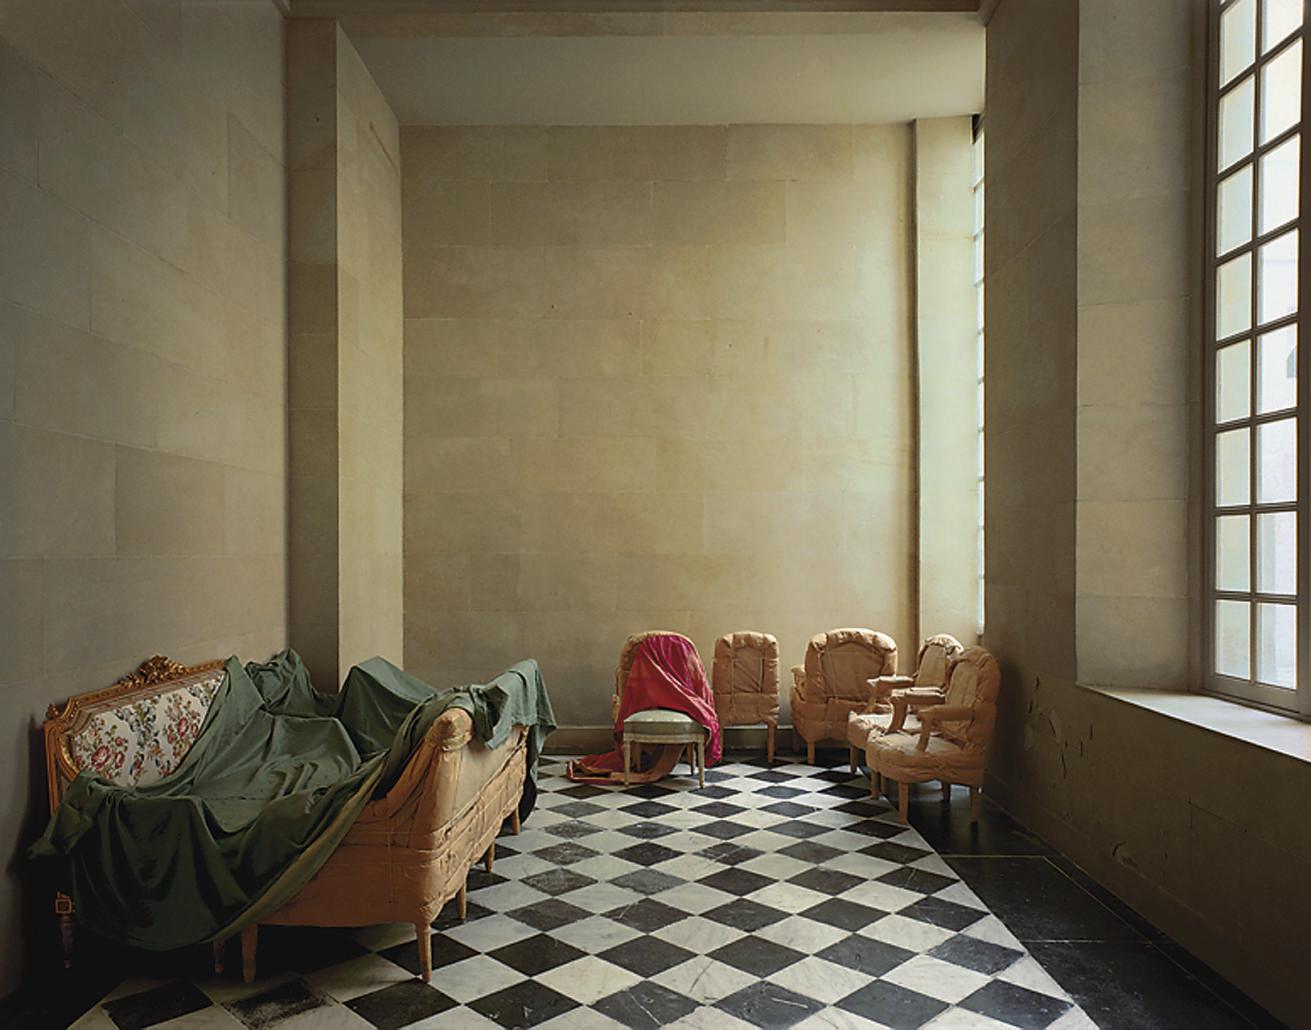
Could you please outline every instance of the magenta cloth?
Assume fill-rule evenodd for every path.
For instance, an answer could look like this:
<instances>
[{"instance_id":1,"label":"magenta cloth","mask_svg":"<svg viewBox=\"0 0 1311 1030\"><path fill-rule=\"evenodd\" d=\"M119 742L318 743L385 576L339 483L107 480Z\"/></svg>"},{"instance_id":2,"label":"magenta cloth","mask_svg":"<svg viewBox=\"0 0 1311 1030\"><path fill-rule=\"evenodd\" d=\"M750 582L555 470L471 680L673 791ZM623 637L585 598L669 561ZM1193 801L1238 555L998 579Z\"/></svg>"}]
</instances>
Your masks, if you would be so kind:
<instances>
[{"instance_id":1,"label":"magenta cloth","mask_svg":"<svg viewBox=\"0 0 1311 1030\"><path fill-rule=\"evenodd\" d=\"M621 743L624 720L638 712L651 709L668 709L685 714L709 731L706 758L707 766L717 763L722 755L722 735L711 688L698 654L691 642L677 635L650 635L638 645L625 685L614 732L616 741ZM622 748L617 747L613 752L585 757L578 763L585 771L600 773L623 770Z\"/></svg>"}]
</instances>

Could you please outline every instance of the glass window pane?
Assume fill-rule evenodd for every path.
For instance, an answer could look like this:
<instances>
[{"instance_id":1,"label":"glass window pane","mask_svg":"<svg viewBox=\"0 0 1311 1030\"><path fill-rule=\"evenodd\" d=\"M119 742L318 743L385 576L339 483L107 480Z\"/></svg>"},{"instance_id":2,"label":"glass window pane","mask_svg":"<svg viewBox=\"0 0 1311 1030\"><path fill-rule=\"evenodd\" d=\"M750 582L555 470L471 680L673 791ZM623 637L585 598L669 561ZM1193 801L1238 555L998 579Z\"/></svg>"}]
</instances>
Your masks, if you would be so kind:
<instances>
[{"instance_id":1,"label":"glass window pane","mask_svg":"<svg viewBox=\"0 0 1311 1030\"><path fill-rule=\"evenodd\" d=\"M1263 0L1262 53L1267 52L1290 35L1293 31L1300 27L1302 16L1303 0Z\"/></svg>"},{"instance_id":2,"label":"glass window pane","mask_svg":"<svg viewBox=\"0 0 1311 1030\"><path fill-rule=\"evenodd\" d=\"M1250 673L1250 607L1247 601L1217 600L1215 615L1215 666L1218 673L1247 680Z\"/></svg>"},{"instance_id":3,"label":"glass window pane","mask_svg":"<svg viewBox=\"0 0 1311 1030\"><path fill-rule=\"evenodd\" d=\"M1258 300L1258 319L1260 323L1265 323L1293 313L1297 310L1298 234L1295 230L1276 238L1259 249L1258 270L1259 291Z\"/></svg>"},{"instance_id":4,"label":"glass window pane","mask_svg":"<svg viewBox=\"0 0 1311 1030\"><path fill-rule=\"evenodd\" d=\"M1251 239L1252 206L1252 169L1250 164L1219 183L1217 198L1217 254L1223 254Z\"/></svg>"},{"instance_id":5,"label":"glass window pane","mask_svg":"<svg viewBox=\"0 0 1311 1030\"><path fill-rule=\"evenodd\" d=\"M1296 607L1291 604L1278 604L1258 603L1257 610L1258 651L1257 656L1257 679L1262 682L1291 689L1296 687Z\"/></svg>"},{"instance_id":6,"label":"glass window pane","mask_svg":"<svg viewBox=\"0 0 1311 1030\"><path fill-rule=\"evenodd\" d=\"M1250 502L1250 431L1246 428L1219 433L1216 438L1216 504L1220 506L1246 505Z\"/></svg>"},{"instance_id":7,"label":"glass window pane","mask_svg":"<svg viewBox=\"0 0 1311 1030\"><path fill-rule=\"evenodd\" d=\"M1294 136L1268 153L1260 159L1260 205L1259 232L1266 233L1296 218L1299 212L1300 136Z\"/></svg>"},{"instance_id":8,"label":"glass window pane","mask_svg":"<svg viewBox=\"0 0 1311 1030\"><path fill-rule=\"evenodd\" d=\"M1257 590L1264 593L1296 594L1297 530L1297 516L1295 512L1279 512L1257 515Z\"/></svg>"},{"instance_id":9,"label":"glass window pane","mask_svg":"<svg viewBox=\"0 0 1311 1030\"><path fill-rule=\"evenodd\" d=\"M1249 251L1222 264L1217 271L1216 294L1216 339L1224 339L1251 328L1251 255Z\"/></svg>"},{"instance_id":10,"label":"glass window pane","mask_svg":"<svg viewBox=\"0 0 1311 1030\"><path fill-rule=\"evenodd\" d=\"M1262 68L1261 142L1267 142L1297 123L1300 116L1301 84L1301 44L1299 40Z\"/></svg>"},{"instance_id":11,"label":"glass window pane","mask_svg":"<svg viewBox=\"0 0 1311 1030\"><path fill-rule=\"evenodd\" d=\"M1240 0L1222 14L1220 25L1220 81L1223 86L1255 59L1255 19L1256 7L1255 0Z\"/></svg>"},{"instance_id":12,"label":"glass window pane","mask_svg":"<svg viewBox=\"0 0 1311 1030\"><path fill-rule=\"evenodd\" d=\"M1260 425L1257 429L1257 499L1259 503L1278 503L1296 501L1296 418L1289 418Z\"/></svg>"},{"instance_id":13,"label":"glass window pane","mask_svg":"<svg viewBox=\"0 0 1311 1030\"><path fill-rule=\"evenodd\" d=\"M1250 344L1247 340L1218 350L1216 358L1216 423L1223 423L1250 415Z\"/></svg>"},{"instance_id":14,"label":"glass window pane","mask_svg":"<svg viewBox=\"0 0 1311 1030\"><path fill-rule=\"evenodd\" d=\"M1296 403L1297 393L1297 326L1291 325L1264 335L1258 338L1257 407L1259 412L1265 413L1293 407Z\"/></svg>"},{"instance_id":15,"label":"glass window pane","mask_svg":"<svg viewBox=\"0 0 1311 1030\"><path fill-rule=\"evenodd\" d=\"M1254 93L1254 79L1250 76L1221 99L1219 115L1218 168L1223 170L1251 152L1253 148L1254 115L1253 111Z\"/></svg>"},{"instance_id":16,"label":"glass window pane","mask_svg":"<svg viewBox=\"0 0 1311 1030\"><path fill-rule=\"evenodd\" d=\"M1216 521L1216 590L1247 592L1250 588L1250 524L1248 515L1219 516Z\"/></svg>"}]
</instances>

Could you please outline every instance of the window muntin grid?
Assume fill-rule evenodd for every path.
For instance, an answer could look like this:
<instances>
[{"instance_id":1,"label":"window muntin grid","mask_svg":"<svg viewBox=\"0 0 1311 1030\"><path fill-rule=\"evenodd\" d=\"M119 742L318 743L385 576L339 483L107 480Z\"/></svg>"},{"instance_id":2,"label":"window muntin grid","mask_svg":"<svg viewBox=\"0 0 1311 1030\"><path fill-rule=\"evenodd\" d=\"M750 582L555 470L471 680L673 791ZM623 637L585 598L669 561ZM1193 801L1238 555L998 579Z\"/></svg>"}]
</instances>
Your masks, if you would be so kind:
<instances>
[{"instance_id":1,"label":"window muntin grid","mask_svg":"<svg viewBox=\"0 0 1311 1030\"><path fill-rule=\"evenodd\" d=\"M1216 690L1288 710L1311 709L1297 694L1306 636L1305 548L1297 544L1306 520L1304 392L1297 374L1297 341L1301 333L1304 236L1301 221L1305 30L1302 0L1222 0L1213 6L1213 187L1209 196L1211 230L1208 389L1209 493L1209 685Z\"/></svg>"}]
</instances>

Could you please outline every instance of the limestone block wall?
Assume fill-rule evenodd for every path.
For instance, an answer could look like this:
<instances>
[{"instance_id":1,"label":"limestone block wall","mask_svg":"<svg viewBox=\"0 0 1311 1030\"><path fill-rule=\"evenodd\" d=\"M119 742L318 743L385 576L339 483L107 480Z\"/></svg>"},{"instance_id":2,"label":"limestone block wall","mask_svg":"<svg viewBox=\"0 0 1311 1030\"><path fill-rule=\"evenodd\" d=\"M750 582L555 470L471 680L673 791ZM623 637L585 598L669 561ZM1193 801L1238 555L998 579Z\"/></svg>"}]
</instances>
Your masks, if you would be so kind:
<instances>
[{"instance_id":1,"label":"limestone block wall","mask_svg":"<svg viewBox=\"0 0 1311 1030\"><path fill-rule=\"evenodd\" d=\"M909 126L674 126L670 127L404 127L402 131L405 339L405 645L408 667L433 683L484 678L524 654L540 659L562 724L593 727L606 723L614 665L626 634L659 626L690 634L707 661L717 635L742 628L775 633L788 663L800 661L809 635L835 626L866 625L889 631L914 654L914 512Z\"/></svg>"},{"instance_id":2,"label":"limestone block wall","mask_svg":"<svg viewBox=\"0 0 1311 1030\"><path fill-rule=\"evenodd\" d=\"M403 659L401 614L402 340L399 142L396 119L351 43L333 20L290 21L288 44L289 249L291 467L289 481L291 517L290 600L291 638L318 684L331 688L354 663L380 653L399 664Z\"/></svg>"},{"instance_id":3,"label":"limestone block wall","mask_svg":"<svg viewBox=\"0 0 1311 1030\"><path fill-rule=\"evenodd\" d=\"M36 730L49 702L109 684L156 651L190 662L238 653L260 659L286 643L286 458L285 235L282 17L272 2L128 5L91 0L9 0L0 6L0 536L0 779L7 787L0 813L0 997L14 989L24 969L54 962L49 897L19 855L46 817L44 766Z\"/></svg>"}]
</instances>

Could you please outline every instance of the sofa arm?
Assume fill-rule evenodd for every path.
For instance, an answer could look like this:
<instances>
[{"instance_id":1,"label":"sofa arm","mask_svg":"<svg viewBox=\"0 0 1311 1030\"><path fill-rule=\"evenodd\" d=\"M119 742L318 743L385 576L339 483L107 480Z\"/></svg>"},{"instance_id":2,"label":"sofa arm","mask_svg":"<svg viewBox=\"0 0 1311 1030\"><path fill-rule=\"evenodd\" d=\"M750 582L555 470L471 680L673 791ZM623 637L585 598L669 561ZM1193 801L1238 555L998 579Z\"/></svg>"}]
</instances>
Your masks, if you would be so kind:
<instances>
[{"instance_id":1,"label":"sofa arm","mask_svg":"<svg viewBox=\"0 0 1311 1030\"><path fill-rule=\"evenodd\" d=\"M885 675L865 680L868 690L869 710L874 710L875 705L887 705L893 690L912 687L914 683L913 677L906 675Z\"/></svg>"}]
</instances>

